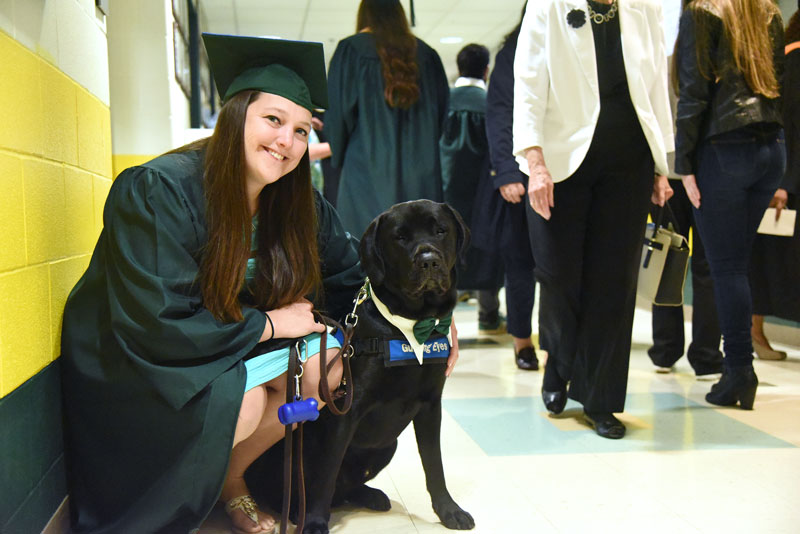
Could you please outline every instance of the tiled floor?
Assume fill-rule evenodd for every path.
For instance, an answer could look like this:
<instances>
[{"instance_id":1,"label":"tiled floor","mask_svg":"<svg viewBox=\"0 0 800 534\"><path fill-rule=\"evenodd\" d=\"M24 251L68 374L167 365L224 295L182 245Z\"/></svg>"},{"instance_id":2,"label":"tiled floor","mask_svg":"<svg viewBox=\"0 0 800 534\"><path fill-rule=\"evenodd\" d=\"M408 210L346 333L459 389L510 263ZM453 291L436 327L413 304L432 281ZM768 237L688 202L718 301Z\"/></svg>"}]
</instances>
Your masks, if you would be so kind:
<instances>
[{"instance_id":1,"label":"tiled floor","mask_svg":"<svg viewBox=\"0 0 800 534\"><path fill-rule=\"evenodd\" d=\"M445 389L442 443L449 490L457 502L476 519L475 533L644 533L800 533L800 348L778 346L790 354L784 362L755 361L760 382L754 411L712 407L703 400L712 382L697 381L684 358L669 375L656 374L645 352L650 341L650 313L642 309L636 312L626 411L621 417L629 431L623 440L600 439L582 420L580 405L570 403L560 418L549 418L540 400L541 372L525 372L515 369L508 336L477 340L476 310L473 305L461 304L455 314L463 344L461 358ZM393 509L385 514L352 509L335 511L331 521L332 533L365 534L400 534L448 532L432 511L411 427L401 437L396 457L373 483L391 497ZM225 513L216 509L199 534L227 534Z\"/></svg>"}]
</instances>

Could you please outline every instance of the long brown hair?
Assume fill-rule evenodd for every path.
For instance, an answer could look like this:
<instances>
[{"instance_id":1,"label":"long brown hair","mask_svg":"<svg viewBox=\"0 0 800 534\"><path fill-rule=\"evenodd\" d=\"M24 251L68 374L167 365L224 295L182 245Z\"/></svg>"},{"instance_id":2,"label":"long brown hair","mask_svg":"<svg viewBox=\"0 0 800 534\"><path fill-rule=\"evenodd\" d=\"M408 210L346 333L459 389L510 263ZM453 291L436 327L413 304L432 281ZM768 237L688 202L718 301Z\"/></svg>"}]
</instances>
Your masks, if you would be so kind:
<instances>
[{"instance_id":1,"label":"long brown hair","mask_svg":"<svg viewBox=\"0 0 800 534\"><path fill-rule=\"evenodd\" d=\"M247 201L245 180L244 125L248 106L260 95L259 91L242 91L234 96L221 108L215 129L207 144L204 167L204 177L208 239L201 262L199 276L205 306L217 319L228 322L242 320L241 304L238 297L243 288L253 231L251 215ZM255 305L262 310L274 309L290 303L318 289L321 278L317 245L317 225L315 203L311 184L308 150L296 168L277 181L263 188L259 197L256 265L257 269L252 296Z\"/></svg>"},{"instance_id":2,"label":"long brown hair","mask_svg":"<svg viewBox=\"0 0 800 534\"><path fill-rule=\"evenodd\" d=\"M770 25L774 17L780 17L780 11L772 0L696 0L688 4L688 9L692 10L697 26L696 52L702 75L709 79L725 76L727 69L733 68L743 76L749 88L755 93L770 98L779 97L779 86L773 62L773 54L774 44L770 35ZM722 21L726 39L733 55L733 64L710 66L709 17L699 11L705 11L714 15Z\"/></svg>"},{"instance_id":3,"label":"long brown hair","mask_svg":"<svg viewBox=\"0 0 800 534\"><path fill-rule=\"evenodd\" d=\"M398 0L362 0L358 10L356 32L368 29L374 37L381 64L384 81L384 97L389 106L408 110L419 99L418 68L416 60L417 41L410 29L402 6Z\"/></svg>"}]
</instances>

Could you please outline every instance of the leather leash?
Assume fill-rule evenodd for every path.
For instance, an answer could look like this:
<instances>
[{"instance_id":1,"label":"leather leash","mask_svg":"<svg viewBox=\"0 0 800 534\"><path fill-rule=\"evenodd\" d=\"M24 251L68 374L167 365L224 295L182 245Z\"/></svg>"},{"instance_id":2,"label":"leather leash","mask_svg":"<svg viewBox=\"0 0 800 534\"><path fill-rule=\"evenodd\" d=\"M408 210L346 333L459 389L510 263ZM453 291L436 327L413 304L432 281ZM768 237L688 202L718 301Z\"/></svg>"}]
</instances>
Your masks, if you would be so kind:
<instances>
[{"instance_id":1,"label":"leather leash","mask_svg":"<svg viewBox=\"0 0 800 534\"><path fill-rule=\"evenodd\" d=\"M319 394L330 410L335 415L342 415L348 412L352 405L353 397L353 385L350 358L353 354L351 341L358 318L355 312L357 307L363 300L359 301L360 291L354 302L356 302L353 310L345 319L345 329L337 322L314 311L315 319L326 327L320 338L320 371ZM303 532L306 506L303 460L303 422L297 422L297 441L293 439L293 431L291 423L285 426L284 450L284 477L283 500L280 533L286 534L288 529L292 490L292 466L293 454L296 458L298 475L298 518L295 532ZM298 368L302 369L300 362L298 346L302 338L297 340L291 346L287 374L286 403L291 403L298 396L302 397L302 383L299 379ZM343 332L344 339L341 347L335 356L328 363L327 358L327 329L330 324ZM331 394L328 379L328 375L338 359L342 360L343 370L342 381L336 391L336 395ZM335 401L344 397L342 409L335 405Z\"/></svg>"},{"instance_id":2,"label":"leather leash","mask_svg":"<svg viewBox=\"0 0 800 534\"><path fill-rule=\"evenodd\" d=\"M343 328L339 323L314 312L315 317L327 327L330 323L343 333L344 339L341 347L331 361L327 363L327 336L322 334L320 342L320 370L319 393L320 397L326 404L331 412L338 416L346 414L352 405L353 397L353 385L350 358L353 354L352 339L355 323L349 325L346 318L347 327ZM343 370L342 381L336 391L336 395L331 395L328 379L328 375L338 359L342 359ZM334 402L344 396L344 403L341 409Z\"/></svg>"},{"instance_id":3,"label":"leather leash","mask_svg":"<svg viewBox=\"0 0 800 534\"><path fill-rule=\"evenodd\" d=\"M285 427L284 450L284 484L282 514L280 530L281 534L287 533L291 503L292 483L293 430L292 425L288 423ZM304 524L305 512L305 494L302 449L303 423L297 423L298 440L296 445L297 449L296 454L298 466L298 479L299 492L297 532L302 532ZM291 345L287 374L286 403L291 403L294 399L296 393L302 396L302 381L294 382L298 372L299 360L298 348L299 340Z\"/></svg>"}]
</instances>

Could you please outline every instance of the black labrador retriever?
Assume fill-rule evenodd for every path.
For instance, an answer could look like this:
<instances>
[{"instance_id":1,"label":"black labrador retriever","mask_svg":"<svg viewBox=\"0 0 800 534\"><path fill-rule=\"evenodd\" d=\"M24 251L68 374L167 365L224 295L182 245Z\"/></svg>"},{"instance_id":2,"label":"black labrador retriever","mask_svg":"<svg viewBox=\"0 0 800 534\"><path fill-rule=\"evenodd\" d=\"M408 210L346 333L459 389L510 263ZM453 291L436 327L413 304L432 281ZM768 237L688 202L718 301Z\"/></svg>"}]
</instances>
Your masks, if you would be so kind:
<instances>
[{"instance_id":1,"label":"black labrador retriever","mask_svg":"<svg viewBox=\"0 0 800 534\"><path fill-rule=\"evenodd\" d=\"M318 420L305 426L304 451L307 509L303 534L327 534L331 506L348 504L386 512L391 506L389 498L382 491L365 485L389 463L396 450L398 435L413 421L418 446L434 511L445 526L451 529L468 530L474 527L474 519L453 500L446 487L440 446L441 400L445 379L446 355L420 365L415 356L409 356L409 344L403 348L408 365L395 365L389 354L403 336L400 330L382 315L374 298L370 298L357 308L358 321L354 333L355 354L351 361L354 391L352 408L345 416L335 416L323 409ZM401 323L450 316L457 301L456 264L467 246L469 233L460 216L450 206L426 200L418 200L395 205L374 220L363 235L360 246L361 263L370 281L372 295L393 315L402 317ZM273 487L278 485L273 476L281 471L274 463L280 455L275 455L271 471ZM271 497L270 504L279 511L281 501ZM443 335L434 331L431 340Z\"/></svg>"}]
</instances>

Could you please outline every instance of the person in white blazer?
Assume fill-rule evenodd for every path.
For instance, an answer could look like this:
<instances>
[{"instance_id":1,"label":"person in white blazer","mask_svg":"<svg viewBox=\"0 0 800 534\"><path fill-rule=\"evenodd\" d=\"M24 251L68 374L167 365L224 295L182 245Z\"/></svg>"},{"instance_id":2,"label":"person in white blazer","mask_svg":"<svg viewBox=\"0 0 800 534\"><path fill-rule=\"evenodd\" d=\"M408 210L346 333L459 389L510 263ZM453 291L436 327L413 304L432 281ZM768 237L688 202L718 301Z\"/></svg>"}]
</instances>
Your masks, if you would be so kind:
<instances>
[{"instance_id":1,"label":"person in white blazer","mask_svg":"<svg viewBox=\"0 0 800 534\"><path fill-rule=\"evenodd\" d=\"M515 58L514 151L522 171L529 174L529 232L541 288L539 327L541 348L549 352L541 393L546 407L554 415L563 411L568 396L583 404L586 421L603 437L617 439L625 435L625 426L612 414L624 411L638 265L650 199L661 206L673 193L667 181L667 152L674 150L673 132L667 87L667 59L660 0L540 0L529 3L523 20Z\"/></svg>"}]
</instances>

